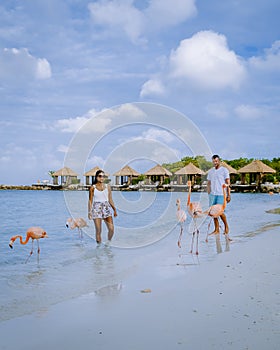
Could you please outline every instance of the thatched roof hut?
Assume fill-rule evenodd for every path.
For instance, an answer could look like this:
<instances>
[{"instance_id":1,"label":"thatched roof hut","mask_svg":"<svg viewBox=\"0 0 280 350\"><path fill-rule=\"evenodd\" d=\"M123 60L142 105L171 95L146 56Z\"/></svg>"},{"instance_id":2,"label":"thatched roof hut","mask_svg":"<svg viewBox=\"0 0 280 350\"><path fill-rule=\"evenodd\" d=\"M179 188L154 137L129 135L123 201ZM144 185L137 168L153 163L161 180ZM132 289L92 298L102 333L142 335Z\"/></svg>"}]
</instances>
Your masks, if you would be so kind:
<instances>
[{"instance_id":1,"label":"thatched roof hut","mask_svg":"<svg viewBox=\"0 0 280 350\"><path fill-rule=\"evenodd\" d=\"M129 166L127 165L112 175L116 177L115 184L118 185L122 185L126 183L128 185L132 184L132 179L135 178L136 178L141 175L141 174Z\"/></svg>"},{"instance_id":2,"label":"thatched roof hut","mask_svg":"<svg viewBox=\"0 0 280 350\"><path fill-rule=\"evenodd\" d=\"M193 184L195 182L196 176L206 175L205 174L205 172L196 166L191 162L189 164L175 172L175 174L177 177L177 182L179 185L186 184L189 179Z\"/></svg>"},{"instance_id":3,"label":"thatched roof hut","mask_svg":"<svg viewBox=\"0 0 280 350\"><path fill-rule=\"evenodd\" d=\"M238 171L224 161L221 161L221 165L228 169L230 175L231 174L238 174Z\"/></svg>"},{"instance_id":4,"label":"thatched roof hut","mask_svg":"<svg viewBox=\"0 0 280 350\"><path fill-rule=\"evenodd\" d=\"M261 180L264 174L268 174L268 173L272 174L277 172L272 168L262 162L263 161L258 160L254 160L249 164L239 169L238 171L241 175L241 183L245 185L245 175L249 173L250 183L255 182L259 188L261 181Z\"/></svg>"},{"instance_id":5,"label":"thatched roof hut","mask_svg":"<svg viewBox=\"0 0 280 350\"><path fill-rule=\"evenodd\" d=\"M147 178L149 184L157 182L162 185L165 179L170 177L172 174L170 171L158 164L159 165L157 165L150 169L146 172L144 174Z\"/></svg>"},{"instance_id":6,"label":"thatched roof hut","mask_svg":"<svg viewBox=\"0 0 280 350\"><path fill-rule=\"evenodd\" d=\"M79 182L77 178L78 174L68 167L64 167L60 169L52 174L53 179L53 183L54 185L58 185L58 179L60 176L61 180L61 185L65 185L76 184Z\"/></svg>"},{"instance_id":7,"label":"thatched roof hut","mask_svg":"<svg viewBox=\"0 0 280 350\"><path fill-rule=\"evenodd\" d=\"M92 185L94 183L95 179L96 172L101 169L97 166L95 166L95 167L91 169L85 173L84 174L85 178L86 176L86 185ZM109 174L105 172L104 172L105 174L105 178L108 178ZM91 182L90 180L91 178Z\"/></svg>"}]
</instances>

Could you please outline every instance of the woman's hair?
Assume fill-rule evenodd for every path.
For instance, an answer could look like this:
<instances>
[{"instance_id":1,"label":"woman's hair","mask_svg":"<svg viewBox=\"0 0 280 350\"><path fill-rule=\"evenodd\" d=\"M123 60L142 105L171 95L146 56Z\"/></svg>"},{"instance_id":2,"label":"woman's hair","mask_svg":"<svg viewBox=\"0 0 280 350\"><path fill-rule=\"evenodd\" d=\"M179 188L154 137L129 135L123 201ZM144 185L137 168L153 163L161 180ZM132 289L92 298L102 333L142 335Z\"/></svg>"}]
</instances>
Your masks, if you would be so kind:
<instances>
[{"instance_id":1,"label":"woman's hair","mask_svg":"<svg viewBox=\"0 0 280 350\"><path fill-rule=\"evenodd\" d=\"M104 171L100 169L96 171L95 177L93 183L94 184L98 183L97 182L97 178L99 174L103 173L104 175Z\"/></svg>"}]
</instances>

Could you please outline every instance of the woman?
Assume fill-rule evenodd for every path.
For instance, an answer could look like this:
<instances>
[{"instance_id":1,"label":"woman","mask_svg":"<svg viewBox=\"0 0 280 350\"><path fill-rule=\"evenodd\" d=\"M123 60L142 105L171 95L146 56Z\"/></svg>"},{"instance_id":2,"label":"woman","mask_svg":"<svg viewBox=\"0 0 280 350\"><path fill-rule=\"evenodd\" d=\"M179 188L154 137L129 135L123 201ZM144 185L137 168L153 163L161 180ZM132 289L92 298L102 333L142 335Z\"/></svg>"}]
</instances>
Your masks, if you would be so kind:
<instances>
[{"instance_id":1,"label":"woman","mask_svg":"<svg viewBox=\"0 0 280 350\"><path fill-rule=\"evenodd\" d=\"M95 180L94 184L90 188L89 192L88 211L88 218L94 221L96 234L96 242L100 245L102 240L101 238L102 224L102 220L104 220L108 229L108 243L110 242L114 234L114 227L112 215L112 209L114 213L114 217L116 217L117 213L112 197L111 189L109 185L104 184L104 179L105 175L103 170L98 170L95 176Z\"/></svg>"}]
</instances>

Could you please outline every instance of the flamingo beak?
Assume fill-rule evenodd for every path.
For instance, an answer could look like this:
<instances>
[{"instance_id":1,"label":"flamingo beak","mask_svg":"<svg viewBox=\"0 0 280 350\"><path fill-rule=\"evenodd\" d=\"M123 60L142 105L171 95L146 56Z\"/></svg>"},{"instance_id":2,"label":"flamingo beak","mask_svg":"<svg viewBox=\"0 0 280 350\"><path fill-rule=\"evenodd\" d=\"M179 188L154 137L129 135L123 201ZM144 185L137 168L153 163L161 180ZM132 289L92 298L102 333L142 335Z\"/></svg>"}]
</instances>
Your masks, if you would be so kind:
<instances>
[{"instance_id":1,"label":"flamingo beak","mask_svg":"<svg viewBox=\"0 0 280 350\"><path fill-rule=\"evenodd\" d=\"M66 222L66 226L68 229L69 226Z\"/></svg>"},{"instance_id":2,"label":"flamingo beak","mask_svg":"<svg viewBox=\"0 0 280 350\"><path fill-rule=\"evenodd\" d=\"M9 243L9 246L12 250L13 248L13 243L15 243L11 240Z\"/></svg>"}]
</instances>

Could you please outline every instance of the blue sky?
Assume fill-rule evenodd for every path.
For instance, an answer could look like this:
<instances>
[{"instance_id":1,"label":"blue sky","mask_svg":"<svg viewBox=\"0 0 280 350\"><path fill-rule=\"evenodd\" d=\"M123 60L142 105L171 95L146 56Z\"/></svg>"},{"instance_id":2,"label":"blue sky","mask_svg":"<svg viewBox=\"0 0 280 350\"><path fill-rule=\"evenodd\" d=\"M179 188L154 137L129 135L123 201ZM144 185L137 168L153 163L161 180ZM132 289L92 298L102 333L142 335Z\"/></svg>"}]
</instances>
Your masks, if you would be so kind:
<instances>
[{"instance_id":1,"label":"blue sky","mask_svg":"<svg viewBox=\"0 0 280 350\"><path fill-rule=\"evenodd\" d=\"M96 165L109 168L108 161L113 153L119 159L109 171L114 172L128 163L141 172L156 163L177 161L181 156L193 156L190 137L186 135L183 144L178 139L181 124L184 129L193 122L207 142L210 152L220 154L225 160L242 157L271 159L279 156L280 78L280 30L279 21L280 5L278 0L229 0L225 1L165 0L136 1L128 0L95 1L71 0L28 0L24 1L2 0L0 6L0 168L0 183L11 184L30 184L39 180L49 179L48 170L58 170L64 166L73 139L90 124L92 133L92 143L89 147L86 158L76 171L87 170ZM162 121L146 112L144 124L141 112L136 107L138 103L154 104L174 112L162 114ZM125 143L137 154L129 159L124 147ZM111 115L118 118L113 131L110 127ZM141 155L141 146L150 146L151 152ZM180 114L186 115L186 122L181 123ZM96 128L102 141L97 144ZM176 126L176 134L172 128L172 117Z\"/></svg>"}]
</instances>

